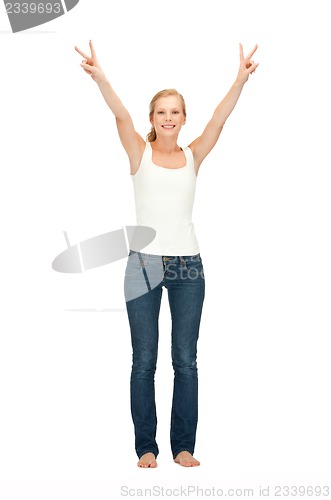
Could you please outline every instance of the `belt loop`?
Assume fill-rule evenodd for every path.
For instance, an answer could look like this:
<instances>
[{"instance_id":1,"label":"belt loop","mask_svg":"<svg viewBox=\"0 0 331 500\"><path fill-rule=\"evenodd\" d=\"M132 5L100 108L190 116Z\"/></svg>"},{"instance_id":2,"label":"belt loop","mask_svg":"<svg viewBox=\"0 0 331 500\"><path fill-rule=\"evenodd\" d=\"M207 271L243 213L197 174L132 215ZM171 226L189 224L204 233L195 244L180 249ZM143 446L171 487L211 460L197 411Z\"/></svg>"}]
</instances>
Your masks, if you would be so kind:
<instances>
[{"instance_id":1,"label":"belt loop","mask_svg":"<svg viewBox=\"0 0 331 500\"><path fill-rule=\"evenodd\" d=\"M179 256L180 261L181 265L186 267L186 263L185 258L184 260L182 256Z\"/></svg>"}]
</instances>

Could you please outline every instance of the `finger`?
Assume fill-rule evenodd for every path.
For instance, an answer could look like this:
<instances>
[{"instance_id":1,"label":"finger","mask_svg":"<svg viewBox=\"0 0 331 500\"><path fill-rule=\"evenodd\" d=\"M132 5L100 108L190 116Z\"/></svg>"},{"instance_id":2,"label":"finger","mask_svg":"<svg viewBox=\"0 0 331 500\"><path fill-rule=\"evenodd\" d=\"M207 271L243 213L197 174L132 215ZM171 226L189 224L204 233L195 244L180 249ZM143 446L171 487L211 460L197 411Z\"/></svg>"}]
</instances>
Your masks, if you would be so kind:
<instances>
[{"instance_id":1,"label":"finger","mask_svg":"<svg viewBox=\"0 0 331 500\"><path fill-rule=\"evenodd\" d=\"M83 63L90 66L90 67L93 66L93 63L89 61L91 61L91 59L86 60L85 58L83 61L82 59L82 63Z\"/></svg>"},{"instance_id":2,"label":"finger","mask_svg":"<svg viewBox=\"0 0 331 500\"><path fill-rule=\"evenodd\" d=\"M245 58L244 57L243 51L243 47L241 43L239 43L240 55L240 61L243 62Z\"/></svg>"},{"instance_id":3,"label":"finger","mask_svg":"<svg viewBox=\"0 0 331 500\"><path fill-rule=\"evenodd\" d=\"M83 52L79 49L77 48L79 47L75 46L75 50L86 59L90 58L88 57L90 56L88 56Z\"/></svg>"},{"instance_id":4,"label":"finger","mask_svg":"<svg viewBox=\"0 0 331 500\"><path fill-rule=\"evenodd\" d=\"M257 43L254 48L252 50L247 56L246 59L250 59L257 49L258 47Z\"/></svg>"},{"instance_id":5,"label":"finger","mask_svg":"<svg viewBox=\"0 0 331 500\"><path fill-rule=\"evenodd\" d=\"M90 40L89 43L91 51L92 58L96 58L96 55L93 44L92 45L92 40Z\"/></svg>"},{"instance_id":6,"label":"finger","mask_svg":"<svg viewBox=\"0 0 331 500\"><path fill-rule=\"evenodd\" d=\"M253 63L248 69L249 74L251 74L255 71L259 64L260 63Z\"/></svg>"},{"instance_id":7,"label":"finger","mask_svg":"<svg viewBox=\"0 0 331 500\"><path fill-rule=\"evenodd\" d=\"M94 69L94 67L88 64L82 63L81 62L80 66L83 67L84 70L90 73L93 73Z\"/></svg>"}]
</instances>

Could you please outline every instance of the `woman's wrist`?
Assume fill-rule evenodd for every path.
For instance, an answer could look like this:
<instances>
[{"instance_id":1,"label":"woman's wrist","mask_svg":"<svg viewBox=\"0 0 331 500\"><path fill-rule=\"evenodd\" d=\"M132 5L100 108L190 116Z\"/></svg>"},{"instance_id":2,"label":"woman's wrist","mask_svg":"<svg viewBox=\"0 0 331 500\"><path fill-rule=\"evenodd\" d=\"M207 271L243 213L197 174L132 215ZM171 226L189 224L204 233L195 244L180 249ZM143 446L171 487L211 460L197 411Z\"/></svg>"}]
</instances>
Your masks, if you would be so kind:
<instances>
[{"instance_id":1,"label":"woman's wrist","mask_svg":"<svg viewBox=\"0 0 331 500\"><path fill-rule=\"evenodd\" d=\"M237 78L234 83L233 86L236 87L242 88L246 82L245 82L241 80L237 77Z\"/></svg>"},{"instance_id":2,"label":"woman's wrist","mask_svg":"<svg viewBox=\"0 0 331 500\"><path fill-rule=\"evenodd\" d=\"M96 83L100 86L102 86L106 84L109 84L109 82L107 78L103 72L98 79L97 78Z\"/></svg>"}]
</instances>

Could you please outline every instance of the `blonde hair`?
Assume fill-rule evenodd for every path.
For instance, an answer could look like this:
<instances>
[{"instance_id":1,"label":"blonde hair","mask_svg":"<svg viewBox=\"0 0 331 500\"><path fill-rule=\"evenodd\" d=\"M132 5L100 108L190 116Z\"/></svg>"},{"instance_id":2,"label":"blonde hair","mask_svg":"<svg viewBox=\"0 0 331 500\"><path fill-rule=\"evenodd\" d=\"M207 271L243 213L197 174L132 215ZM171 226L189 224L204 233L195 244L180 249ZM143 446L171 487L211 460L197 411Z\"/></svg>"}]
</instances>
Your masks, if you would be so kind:
<instances>
[{"instance_id":1,"label":"blonde hair","mask_svg":"<svg viewBox=\"0 0 331 500\"><path fill-rule=\"evenodd\" d=\"M186 117L186 107L184 99L182 95L175 89L164 89L166 90L159 91L152 99L149 106L149 119L151 120L152 117L154 113L156 101L160 98L170 96L177 96L180 98L182 106L184 116ZM152 124L151 130L147 136L147 138L146 136L148 142L154 142L156 139L156 132L154 127Z\"/></svg>"}]
</instances>

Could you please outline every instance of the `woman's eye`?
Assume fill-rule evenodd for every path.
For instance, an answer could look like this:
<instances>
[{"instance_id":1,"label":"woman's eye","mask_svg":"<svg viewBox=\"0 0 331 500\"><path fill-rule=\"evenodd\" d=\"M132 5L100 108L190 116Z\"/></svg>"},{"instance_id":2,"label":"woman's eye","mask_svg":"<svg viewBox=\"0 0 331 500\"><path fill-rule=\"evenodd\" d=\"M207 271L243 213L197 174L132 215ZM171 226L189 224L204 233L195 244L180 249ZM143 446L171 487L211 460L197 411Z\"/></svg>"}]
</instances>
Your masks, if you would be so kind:
<instances>
[{"instance_id":1,"label":"woman's eye","mask_svg":"<svg viewBox=\"0 0 331 500\"><path fill-rule=\"evenodd\" d=\"M163 111L159 111L158 114L163 114Z\"/></svg>"}]
</instances>

